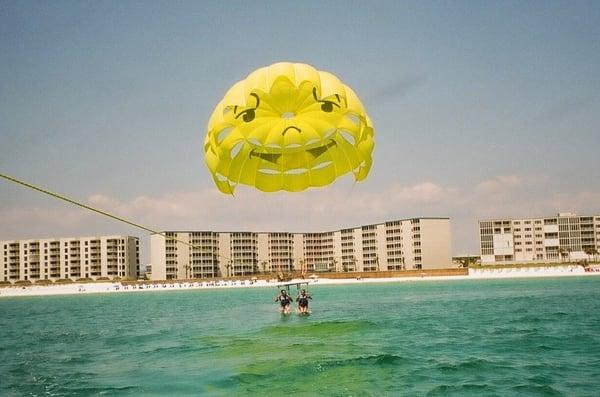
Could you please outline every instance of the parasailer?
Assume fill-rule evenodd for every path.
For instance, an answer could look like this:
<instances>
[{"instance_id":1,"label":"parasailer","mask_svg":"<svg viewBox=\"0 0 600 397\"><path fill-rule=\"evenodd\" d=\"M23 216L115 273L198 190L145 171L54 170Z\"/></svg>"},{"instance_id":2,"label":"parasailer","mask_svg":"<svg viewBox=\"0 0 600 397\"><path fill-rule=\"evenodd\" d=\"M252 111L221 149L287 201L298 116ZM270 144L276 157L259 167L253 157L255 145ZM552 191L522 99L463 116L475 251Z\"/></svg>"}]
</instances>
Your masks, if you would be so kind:
<instances>
[{"instance_id":1,"label":"parasailer","mask_svg":"<svg viewBox=\"0 0 600 397\"><path fill-rule=\"evenodd\" d=\"M366 177L371 167L374 144L372 123L357 95L334 75L301 63L277 63L257 70L244 80L237 82L217 105L210 118L204 147L206 163L219 190L227 194L232 194L238 184L248 185L267 192L283 190L294 192L327 185L342 175L352 172L356 181L361 181Z\"/></svg>"},{"instance_id":2,"label":"parasailer","mask_svg":"<svg viewBox=\"0 0 600 397\"><path fill-rule=\"evenodd\" d=\"M302 314L306 315L310 314L309 310L308 309L309 299L312 299L312 297L305 289L301 289L296 299L296 301L298 304L298 313L302 315Z\"/></svg>"},{"instance_id":3,"label":"parasailer","mask_svg":"<svg viewBox=\"0 0 600 397\"><path fill-rule=\"evenodd\" d=\"M293 298L288 294L286 289L281 289L280 294L279 294L275 297L275 301L280 303L280 312L283 314L290 314L291 310L291 303L293 302Z\"/></svg>"}]
</instances>

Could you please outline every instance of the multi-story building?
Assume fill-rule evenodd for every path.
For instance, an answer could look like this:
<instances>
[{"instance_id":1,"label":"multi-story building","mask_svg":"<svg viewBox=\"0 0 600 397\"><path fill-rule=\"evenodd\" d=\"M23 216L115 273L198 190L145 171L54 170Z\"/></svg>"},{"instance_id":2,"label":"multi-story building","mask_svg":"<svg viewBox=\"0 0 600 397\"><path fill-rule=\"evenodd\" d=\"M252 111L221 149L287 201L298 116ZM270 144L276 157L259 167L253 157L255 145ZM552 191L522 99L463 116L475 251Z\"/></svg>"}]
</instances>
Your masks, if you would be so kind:
<instances>
[{"instance_id":1,"label":"multi-story building","mask_svg":"<svg viewBox=\"0 0 600 397\"><path fill-rule=\"evenodd\" d=\"M137 278L139 273L139 241L137 237L115 235L113 236L37 239L0 241L0 280L13 282L28 280L33 282L38 280L79 279L92 279Z\"/></svg>"},{"instance_id":2,"label":"multi-story building","mask_svg":"<svg viewBox=\"0 0 600 397\"><path fill-rule=\"evenodd\" d=\"M495 219L479 221L480 233L481 264L487 264L511 262L553 262L590 259L600 250L600 216L581 216L571 213L560 213L556 216L540 218L516 219Z\"/></svg>"},{"instance_id":3,"label":"multi-story building","mask_svg":"<svg viewBox=\"0 0 600 397\"><path fill-rule=\"evenodd\" d=\"M151 276L153 280L242 276L268 271L288 272L293 271L317 272L322 271L380 271L410 269L447 268L452 266L451 257L450 226L449 218L413 218L333 231L302 233L280 232L224 232L202 231L166 231L164 236L157 234L151 235Z\"/></svg>"}]
</instances>

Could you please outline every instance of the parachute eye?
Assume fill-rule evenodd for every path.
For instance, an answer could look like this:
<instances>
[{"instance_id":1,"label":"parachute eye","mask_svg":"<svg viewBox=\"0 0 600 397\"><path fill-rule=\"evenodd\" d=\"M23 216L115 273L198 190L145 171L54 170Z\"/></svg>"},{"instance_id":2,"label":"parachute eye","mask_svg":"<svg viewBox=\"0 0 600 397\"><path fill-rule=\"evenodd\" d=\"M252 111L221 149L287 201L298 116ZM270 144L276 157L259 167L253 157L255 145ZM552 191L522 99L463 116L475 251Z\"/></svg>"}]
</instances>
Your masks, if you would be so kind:
<instances>
[{"instance_id":1,"label":"parachute eye","mask_svg":"<svg viewBox=\"0 0 600 397\"><path fill-rule=\"evenodd\" d=\"M241 112L234 117L237 119L241 116L242 116L242 120L247 123L253 121L255 118L255 110L259 107L260 101L260 99L258 95L254 93L251 93L250 96L254 97L256 101L256 106L253 108L247 109ZM237 108L234 110L234 114L236 112Z\"/></svg>"},{"instance_id":2,"label":"parachute eye","mask_svg":"<svg viewBox=\"0 0 600 397\"><path fill-rule=\"evenodd\" d=\"M254 109L249 109L244 112L242 118L244 122L249 122L253 121L255 117L255 113Z\"/></svg>"},{"instance_id":3,"label":"parachute eye","mask_svg":"<svg viewBox=\"0 0 600 397\"><path fill-rule=\"evenodd\" d=\"M333 105L335 105L331 102L325 101L321 104L321 110L328 113L333 111Z\"/></svg>"},{"instance_id":4,"label":"parachute eye","mask_svg":"<svg viewBox=\"0 0 600 397\"><path fill-rule=\"evenodd\" d=\"M339 104L332 101L319 99L317 95L317 91L316 87L313 87L312 93L314 98L316 102L321 103L321 110L328 113L332 112L334 108L332 107L336 106L340 108ZM340 97L336 93L335 97L336 97L338 101L340 101Z\"/></svg>"}]
</instances>

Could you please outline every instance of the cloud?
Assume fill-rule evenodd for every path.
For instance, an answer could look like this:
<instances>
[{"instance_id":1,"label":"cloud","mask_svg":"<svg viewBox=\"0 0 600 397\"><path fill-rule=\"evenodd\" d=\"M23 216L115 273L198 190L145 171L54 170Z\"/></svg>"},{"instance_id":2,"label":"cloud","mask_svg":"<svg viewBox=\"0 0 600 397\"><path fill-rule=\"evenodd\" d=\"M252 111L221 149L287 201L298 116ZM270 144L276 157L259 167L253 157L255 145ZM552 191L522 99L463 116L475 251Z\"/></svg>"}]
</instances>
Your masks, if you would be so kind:
<instances>
[{"instance_id":1,"label":"cloud","mask_svg":"<svg viewBox=\"0 0 600 397\"><path fill-rule=\"evenodd\" d=\"M487 194L502 193L520 186L523 182L523 177L515 175L504 175L502 176L498 176L494 178L486 180L476 185L475 192L480 193Z\"/></svg>"},{"instance_id":2,"label":"cloud","mask_svg":"<svg viewBox=\"0 0 600 397\"><path fill-rule=\"evenodd\" d=\"M448 200L456 197L459 193L458 189L453 187L445 187L428 181L409 186L393 186L391 198L403 202L415 202L438 203L444 200Z\"/></svg>"}]
</instances>

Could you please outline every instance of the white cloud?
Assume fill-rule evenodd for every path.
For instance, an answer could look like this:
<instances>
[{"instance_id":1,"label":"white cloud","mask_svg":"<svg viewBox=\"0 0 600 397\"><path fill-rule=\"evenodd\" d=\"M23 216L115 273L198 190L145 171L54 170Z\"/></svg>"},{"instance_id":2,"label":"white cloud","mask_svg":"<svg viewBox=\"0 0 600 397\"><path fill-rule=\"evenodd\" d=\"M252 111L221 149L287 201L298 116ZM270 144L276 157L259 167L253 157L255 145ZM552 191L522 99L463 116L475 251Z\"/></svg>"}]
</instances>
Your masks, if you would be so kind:
<instances>
[{"instance_id":1,"label":"white cloud","mask_svg":"<svg viewBox=\"0 0 600 397\"><path fill-rule=\"evenodd\" d=\"M448 187L444 187L428 181L427 182L419 183L412 186L392 186L392 194L390 198L403 202L421 202L434 203L443 201L454 197L458 194L458 190L456 188Z\"/></svg>"},{"instance_id":2,"label":"white cloud","mask_svg":"<svg viewBox=\"0 0 600 397\"><path fill-rule=\"evenodd\" d=\"M514 175L503 175L490 179L486 180L478 184L475 188L475 192L484 194L505 193L509 189L513 189L522 185L524 178L520 176Z\"/></svg>"}]
</instances>

